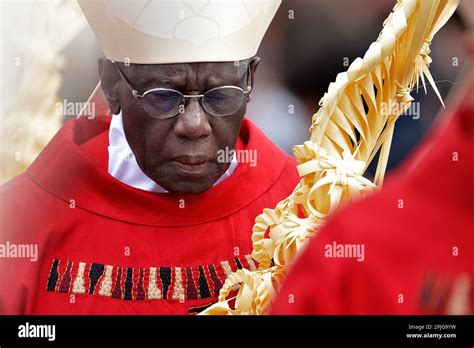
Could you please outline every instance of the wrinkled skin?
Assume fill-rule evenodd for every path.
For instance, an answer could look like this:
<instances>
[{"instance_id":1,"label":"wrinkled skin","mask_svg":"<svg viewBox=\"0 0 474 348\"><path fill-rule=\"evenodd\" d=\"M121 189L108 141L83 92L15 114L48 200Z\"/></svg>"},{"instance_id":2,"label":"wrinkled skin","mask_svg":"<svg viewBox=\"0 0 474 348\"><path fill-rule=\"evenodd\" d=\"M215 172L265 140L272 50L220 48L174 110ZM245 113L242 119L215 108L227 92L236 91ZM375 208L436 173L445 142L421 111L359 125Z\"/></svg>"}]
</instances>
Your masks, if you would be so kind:
<instances>
[{"instance_id":1,"label":"wrinkled skin","mask_svg":"<svg viewBox=\"0 0 474 348\"><path fill-rule=\"evenodd\" d=\"M117 115L121 109L126 138L143 172L158 184L170 192L181 193L200 193L209 189L229 167L229 162L218 163L218 149L234 149L249 98L235 114L223 117L210 116L203 108L198 98L188 99L184 112L172 118L166 119L157 119L149 116L143 108L141 100L134 98L126 83L120 76L115 65L102 57L99 61L99 71L102 86L112 112ZM143 93L148 89L161 87L175 89L184 94L200 94L212 88L225 85L238 86L245 90L247 82L247 70L249 66L253 82L255 72L260 59L255 57L236 63L232 62L214 63L166 64L149 65L131 64L127 66L117 62L125 76L139 93Z\"/></svg>"}]
</instances>

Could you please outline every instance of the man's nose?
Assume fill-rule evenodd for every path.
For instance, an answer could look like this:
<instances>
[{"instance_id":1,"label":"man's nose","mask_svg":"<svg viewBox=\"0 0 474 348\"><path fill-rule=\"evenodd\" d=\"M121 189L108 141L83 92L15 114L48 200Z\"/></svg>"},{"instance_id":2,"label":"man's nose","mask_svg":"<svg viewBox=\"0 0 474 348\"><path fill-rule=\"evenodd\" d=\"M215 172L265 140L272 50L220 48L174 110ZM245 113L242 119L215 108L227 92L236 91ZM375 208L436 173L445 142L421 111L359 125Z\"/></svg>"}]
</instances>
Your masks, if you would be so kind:
<instances>
[{"instance_id":1,"label":"man's nose","mask_svg":"<svg viewBox=\"0 0 474 348\"><path fill-rule=\"evenodd\" d=\"M209 115L205 112L200 103L199 98L189 98L180 115L178 114L174 129L175 135L181 138L196 139L209 136L212 132L212 129L208 119Z\"/></svg>"}]
</instances>

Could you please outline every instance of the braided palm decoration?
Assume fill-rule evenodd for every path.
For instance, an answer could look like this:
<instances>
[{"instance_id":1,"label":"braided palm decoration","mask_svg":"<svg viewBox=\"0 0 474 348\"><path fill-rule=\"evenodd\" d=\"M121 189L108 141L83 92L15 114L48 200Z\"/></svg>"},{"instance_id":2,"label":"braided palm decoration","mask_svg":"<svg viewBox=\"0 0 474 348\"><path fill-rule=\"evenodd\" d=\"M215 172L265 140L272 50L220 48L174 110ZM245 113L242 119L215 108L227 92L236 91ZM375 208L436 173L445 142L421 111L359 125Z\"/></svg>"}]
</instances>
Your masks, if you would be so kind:
<instances>
[{"instance_id":1,"label":"braided palm decoration","mask_svg":"<svg viewBox=\"0 0 474 348\"><path fill-rule=\"evenodd\" d=\"M294 154L299 164L297 168L302 179L291 195L276 205L275 209L266 209L256 219L252 234L253 249L252 258L260 264L257 271L242 269L229 275L219 295L219 301L201 314L264 314L269 311L273 297L285 277L287 267L311 237L317 234L329 214L350 200L382 185L385 172L395 123L398 117L409 108L413 99L409 92L421 81L426 92L426 78L440 99L440 95L428 68L431 62L429 48L434 34L446 23L457 7L459 0L399 0L387 19L377 40L371 44L365 56L354 61L346 72L338 74L319 103L320 109L312 118L310 141L294 147ZM377 153L379 154L374 182L364 178L363 174ZM237 295L229 298L232 290L238 290ZM231 307L229 302L235 299L235 304Z\"/></svg>"}]
</instances>

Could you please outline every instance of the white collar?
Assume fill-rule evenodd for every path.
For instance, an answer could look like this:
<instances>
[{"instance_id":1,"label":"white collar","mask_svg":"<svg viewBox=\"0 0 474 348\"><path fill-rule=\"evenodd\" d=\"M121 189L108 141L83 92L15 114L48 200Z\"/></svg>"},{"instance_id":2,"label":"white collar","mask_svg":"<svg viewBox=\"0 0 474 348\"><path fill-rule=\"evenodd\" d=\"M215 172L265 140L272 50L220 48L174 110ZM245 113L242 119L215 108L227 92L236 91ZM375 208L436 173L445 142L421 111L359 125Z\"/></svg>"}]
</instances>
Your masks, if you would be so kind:
<instances>
[{"instance_id":1,"label":"white collar","mask_svg":"<svg viewBox=\"0 0 474 348\"><path fill-rule=\"evenodd\" d=\"M119 114L113 115L109 130L108 163L108 173L112 176L123 183L135 188L151 192L164 193L169 192L159 185L145 174L140 168L132 151L126 139L124 131L121 112ZM231 163L226 172L213 184L216 185L222 182L232 175L237 166L238 162L234 153Z\"/></svg>"}]
</instances>

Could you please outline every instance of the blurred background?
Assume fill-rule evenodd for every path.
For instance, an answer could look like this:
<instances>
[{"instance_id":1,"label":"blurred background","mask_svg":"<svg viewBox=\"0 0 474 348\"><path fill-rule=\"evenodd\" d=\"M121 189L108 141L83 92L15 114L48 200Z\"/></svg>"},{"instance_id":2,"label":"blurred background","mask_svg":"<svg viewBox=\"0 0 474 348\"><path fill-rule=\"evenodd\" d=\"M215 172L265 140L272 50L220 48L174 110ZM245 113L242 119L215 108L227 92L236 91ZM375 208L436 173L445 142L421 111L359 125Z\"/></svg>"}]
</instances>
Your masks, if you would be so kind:
<instances>
[{"instance_id":1,"label":"blurred background","mask_svg":"<svg viewBox=\"0 0 474 348\"><path fill-rule=\"evenodd\" d=\"M63 101L75 103L86 101L99 80L96 60L103 55L96 39L86 22L75 0L23 1L0 0L1 55L0 134L0 184L25 170L60 127L74 116L64 116ZM258 54L262 59L257 72L254 90L247 114L269 137L285 151L291 155L293 145L302 143L308 139L311 116L317 111L319 100L339 72L345 71L355 58L363 55L382 29L382 24L395 4L395 0L284 0L262 43ZM457 13L436 36L431 47L433 62L430 69L442 96L446 97L461 73L465 58L463 43L463 20ZM429 89L426 96L422 88L417 92L413 90L412 95L421 107L419 117L402 116L397 124L389 161L389 170L393 169L416 145L432 125L441 105L434 92Z\"/></svg>"}]
</instances>

